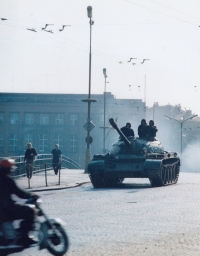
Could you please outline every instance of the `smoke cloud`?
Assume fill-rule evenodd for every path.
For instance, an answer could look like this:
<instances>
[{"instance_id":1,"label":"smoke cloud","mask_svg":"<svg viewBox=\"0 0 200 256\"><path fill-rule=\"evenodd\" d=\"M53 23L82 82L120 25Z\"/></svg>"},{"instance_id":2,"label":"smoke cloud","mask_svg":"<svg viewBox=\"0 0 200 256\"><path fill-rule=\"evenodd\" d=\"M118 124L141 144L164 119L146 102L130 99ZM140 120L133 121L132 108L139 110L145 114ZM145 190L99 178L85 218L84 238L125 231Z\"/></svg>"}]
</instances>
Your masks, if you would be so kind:
<instances>
[{"instance_id":1,"label":"smoke cloud","mask_svg":"<svg viewBox=\"0 0 200 256\"><path fill-rule=\"evenodd\" d=\"M187 146L182 155L181 167L181 171L186 172L200 172L200 142L198 141L194 143Z\"/></svg>"}]
</instances>

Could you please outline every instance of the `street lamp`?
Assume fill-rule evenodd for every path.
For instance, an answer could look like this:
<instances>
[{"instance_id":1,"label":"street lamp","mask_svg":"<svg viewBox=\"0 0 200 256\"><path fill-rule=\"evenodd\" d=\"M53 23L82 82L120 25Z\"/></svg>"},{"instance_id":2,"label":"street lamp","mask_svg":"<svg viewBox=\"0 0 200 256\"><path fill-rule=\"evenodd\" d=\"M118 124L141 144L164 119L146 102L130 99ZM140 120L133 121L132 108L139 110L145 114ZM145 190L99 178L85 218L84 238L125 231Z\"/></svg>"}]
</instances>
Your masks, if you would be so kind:
<instances>
[{"instance_id":1,"label":"street lamp","mask_svg":"<svg viewBox=\"0 0 200 256\"><path fill-rule=\"evenodd\" d=\"M193 115L188 118L184 120L182 116L181 120L176 119L172 117L165 115L164 116L164 117L170 120L174 120L178 122L181 126L181 157L180 157L182 161L182 135L183 137L182 131L183 125L186 121L191 120L198 116L199 115Z\"/></svg>"},{"instance_id":2,"label":"street lamp","mask_svg":"<svg viewBox=\"0 0 200 256\"><path fill-rule=\"evenodd\" d=\"M94 125L92 124L90 116L90 106L92 102L97 102L97 100L91 99L91 54L91 38L92 26L94 23L91 18L92 18L92 7L90 6L88 6L87 9L88 18L91 20L89 21L90 27L90 44L89 61L89 86L88 99L81 100L88 103L88 113L87 122L84 127L85 127L87 131L87 135L86 140L87 146L85 160L85 173L88 173L88 164L90 160L90 144L91 144L93 140L91 136L90 138L90 131L93 129ZM93 127L91 126L93 125Z\"/></svg>"},{"instance_id":3,"label":"street lamp","mask_svg":"<svg viewBox=\"0 0 200 256\"><path fill-rule=\"evenodd\" d=\"M106 72L106 68L103 68L103 72L105 80L104 95L104 120L103 135L103 151L104 155L106 153L105 146L105 128L106 130L105 122L106 108L106 80L107 76Z\"/></svg>"},{"instance_id":4,"label":"street lamp","mask_svg":"<svg viewBox=\"0 0 200 256\"><path fill-rule=\"evenodd\" d=\"M104 155L106 153L105 144L106 139L105 132L107 128L111 128L109 126L105 126L106 113L106 83L110 83L106 81L107 76L106 69L105 67L103 70L104 78L105 78L104 93L104 126L100 127L101 128L103 129L103 151Z\"/></svg>"}]
</instances>

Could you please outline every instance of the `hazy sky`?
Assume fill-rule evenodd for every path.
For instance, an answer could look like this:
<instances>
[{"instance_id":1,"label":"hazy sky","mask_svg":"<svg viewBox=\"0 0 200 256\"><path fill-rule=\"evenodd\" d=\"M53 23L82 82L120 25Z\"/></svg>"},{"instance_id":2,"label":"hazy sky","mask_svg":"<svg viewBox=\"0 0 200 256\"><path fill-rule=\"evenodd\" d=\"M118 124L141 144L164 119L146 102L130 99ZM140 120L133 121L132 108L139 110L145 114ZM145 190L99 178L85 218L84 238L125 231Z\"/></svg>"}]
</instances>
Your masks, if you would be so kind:
<instances>
[{"instance_id":1,"label":"hazy sky","mask_svg":"<svg viewBox=\"0 0 200 256\"><path fill-rule=\"evenodd\" d=\"M92 6L94 24L92 28L92 72L91 93L103 93L104 83L103 68L107 68L107 90L113 93L118 98L139 98L144 100L145 95L144 91L145 77L146 75L146 100L148 106L152 106L153 102L157 102L161 105L170 104L178 104L200 115L200 11L200 0L195 0L80 0L0 0L0 17L8 20L0 20L0 92L50 93L88 93L89 75L89 19L87 15L87 6ZM41 29L46 23L55 25L48 26L46 30L52 30L53 33L46 32ZM134 66L128 61L131 57L137 59ZM60 32L62 25L71 25ZM142 64L142 59L151 59ZM27 30L27 28L36 30L37 32Z\"/></svg>"}]
</instances>

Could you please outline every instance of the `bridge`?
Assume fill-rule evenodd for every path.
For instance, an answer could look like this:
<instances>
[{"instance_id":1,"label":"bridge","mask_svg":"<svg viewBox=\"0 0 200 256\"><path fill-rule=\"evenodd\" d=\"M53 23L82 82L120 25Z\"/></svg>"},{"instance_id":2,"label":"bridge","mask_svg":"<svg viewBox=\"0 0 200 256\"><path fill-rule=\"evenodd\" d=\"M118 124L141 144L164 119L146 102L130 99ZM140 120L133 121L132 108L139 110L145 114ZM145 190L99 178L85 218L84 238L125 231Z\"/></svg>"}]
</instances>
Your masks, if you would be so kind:
<instances>
[{"instance_id":1,"label":"bridge","mask_svg":"<svg viewBox=\"0 0 200 256\"><path fill-rule=\"evenodd\" d=\"M52 170L52 161L51 154L38 154L35 160L33 173L41 172L43 171ZM11 158L15 160L16 166L17 167L13 173L12 172L12 177L15 178L26 176L26 171L24 159L24 155L22 156L12 156L8 157ZM81 166L74 161L70 158L66 156L62 155L62 161L61 168L66 169L64 168L71 169L82 169ZM2 157L0 158L1 160L2 158Z\"/></svg>"}]
</instances>

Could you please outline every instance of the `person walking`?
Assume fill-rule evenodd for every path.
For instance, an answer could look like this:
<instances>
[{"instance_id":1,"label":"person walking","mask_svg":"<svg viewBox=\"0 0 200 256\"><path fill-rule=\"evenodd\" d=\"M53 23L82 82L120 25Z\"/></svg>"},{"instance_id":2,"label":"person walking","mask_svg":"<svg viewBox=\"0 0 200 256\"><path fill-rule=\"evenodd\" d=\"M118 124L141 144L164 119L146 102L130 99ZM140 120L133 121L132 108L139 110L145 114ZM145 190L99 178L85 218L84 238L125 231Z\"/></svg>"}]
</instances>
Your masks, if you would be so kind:
<instances>
[{"instance_id":1,"label":"person walking","mask_svg":"<svg viewBox=\"0 0 200 256\"><path fill-rule=\"evenodd\" d=\"M59 148L59 144L56 144L54 149L51 151L52 157L52 164L54 171L55 175L59 174L58 173L58 170L61 168L62 154L61 150Z\"/></svg>"},{"instance_id":2,"label":"person walking","mask_svg":"<svg viewBox=\"0 0 200 256\"><path fill-rule=\"evenodd\" d=\"M31 143L29 143L31 142L27 143L27 148L25 153L24 162L26 162L26 168L27 178L31 179L32 178L32 174L34 169L34 162L36 155L37 157L37 152L35 148L33 148Z\"/></svg>"}]
</instances>

